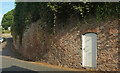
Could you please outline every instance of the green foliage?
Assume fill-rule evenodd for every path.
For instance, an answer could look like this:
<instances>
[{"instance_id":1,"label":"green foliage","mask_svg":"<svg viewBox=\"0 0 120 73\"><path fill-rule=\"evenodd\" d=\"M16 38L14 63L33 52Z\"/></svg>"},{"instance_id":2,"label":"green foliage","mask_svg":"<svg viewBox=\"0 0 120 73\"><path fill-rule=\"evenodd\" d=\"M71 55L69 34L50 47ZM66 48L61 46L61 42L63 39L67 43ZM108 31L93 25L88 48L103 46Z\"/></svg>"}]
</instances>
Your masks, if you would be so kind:
<instances>
[{"instance_id":1,"label":"green foliage","mask_svg":"<svg viewBox=\"0 0 120 73\"><path fill-rule=\"evenodd\" d=\"M16 5L14 15L14 22L15 22L13 26L12 27L13 36L16 38L17 34L19 37L21 43L22 39L21 41L22 37L22 36L26 28L26 26L30 26L31 21L32 22L35 22L39 19L41 19L42 23L43 22L51 23L52 22L52 18L53 18L51 9L48 7L47 8L47 3L34 3L28 2L30 3L24 2L17 3L16 1ZM50 24L49 26L51 26Z\"/></svg>"},{"instance_id":2,"label":"green foliage","mask_svg":"<svg viewBox=\"0 0 120 73\"><path fill-rule=\"evenodd\" d=\"M26 26L31 26L29 25L33 22L37 22L35 21L40 20L39 24L42 29L45 30L49 31L51 33L55 33L56 21L60 19L60 20L64 21L64 23L66 22L67 18L68 18L72 15L75 14L79 15L80 20L83 19L86 23L85 19L89 16L91 15L96 16L97 19L100 20L105 20L109 18L114 18L119 17L120 13L120 2L116 3L91 3L85 2L81 3L83 2L78 3L70 2L45 2L47 3L42 2L38 3L25 2L21 2L17 3L16 1L16 5L14 13L14 25L12 27L12 31L14 36L17 36L18 35L21 41L20 42L22 41L22 36L26 28ZM45 22L45 24L44 25L40 25L43 24L43 23ZM64 27L67 24L63 24ZM45 29L46 28L48 29Z\"/></svg>"},{"instance_id":3,"label":"green foliage","mask_svg":"<svg viewBox=\"0 0 120 73\"><path fill-rule=\"evenodd\" d=\"M5 30L5 31L2 32L4 33L10 33L10 31L9 30Z\"/></svg>"},{"instance_id":4,"label":"green foliage","mask_svg":"<svg viewBox=\"0 0 120 73\"><path fill-rule=\"evenodd\" d=\"M2 34L2 28L0 28L0 34Z\"/></svg>"},{"instance_id":5,"label":"green foliage","mask_svg":"<svg viewBox=\"0 0 120 73\"><path fill-rule=\"evenodd\" d=\"M15 10L12 10L10 11L3 16L2 21L1 23L3 28L6 30L9 28L7 27L10 27L13 23L14 25L14 20L13 11Z\"/></svg>"},{"instance_id":6,"label":"green foliage","mask_svg":"<svg viewBox=\"0 0 120 73\"><path fill-rule=\"evenodd\" d=\"M115 18L120 16L120 2L118 3L99 3L96 5L97 9L96 8L96 13L95 13L98 20L106 20L110 18Z\"/></svg>"}]
</instances>

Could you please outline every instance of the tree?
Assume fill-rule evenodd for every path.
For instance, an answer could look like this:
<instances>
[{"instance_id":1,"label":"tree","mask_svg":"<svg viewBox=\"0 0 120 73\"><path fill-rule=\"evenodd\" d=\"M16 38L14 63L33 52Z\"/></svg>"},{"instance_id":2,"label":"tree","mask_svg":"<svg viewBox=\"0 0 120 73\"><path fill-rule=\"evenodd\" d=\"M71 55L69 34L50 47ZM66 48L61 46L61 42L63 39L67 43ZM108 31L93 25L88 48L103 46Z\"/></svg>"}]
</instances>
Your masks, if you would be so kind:
<instances>
[{"instance_id":1,"label":"tree","mask_svg":"<svg viewBox=\"0 0 120 73\"><path fill-rule=\"evenodd\" d=\"M3 16L1 24L4 29L7 30L9 26L10 27L13 23L14 25L14 18L13 14L14 10L12 10L8 12Z\"/></svg>"}]
</instances>

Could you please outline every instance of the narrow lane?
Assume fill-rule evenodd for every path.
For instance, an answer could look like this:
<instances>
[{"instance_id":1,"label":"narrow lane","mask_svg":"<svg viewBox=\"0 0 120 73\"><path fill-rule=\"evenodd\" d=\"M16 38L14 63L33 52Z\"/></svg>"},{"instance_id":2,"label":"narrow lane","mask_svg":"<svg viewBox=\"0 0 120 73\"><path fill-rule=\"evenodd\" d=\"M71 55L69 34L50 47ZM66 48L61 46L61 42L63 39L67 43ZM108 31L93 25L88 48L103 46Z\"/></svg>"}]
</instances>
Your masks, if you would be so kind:
<instances>
[{"instance_id":1,"label":"narrow lane","mask_svg":"<svg viewBox=\"0 0 120 73\"><path fill-rule=\"evenodd\" d=\"M5 71L65 71L65 69L61 68L57 68L49 66L43 64L39 64L32 62L21 60L20 61L20 57L16 56L16 55L13 51L11 47L12 43L12 38L11 37L7 37L5 43L4 41L1 45L0 43L0 59L2 62L2 67L1 65L0 70Z\"/></svg>"}]
</instances>

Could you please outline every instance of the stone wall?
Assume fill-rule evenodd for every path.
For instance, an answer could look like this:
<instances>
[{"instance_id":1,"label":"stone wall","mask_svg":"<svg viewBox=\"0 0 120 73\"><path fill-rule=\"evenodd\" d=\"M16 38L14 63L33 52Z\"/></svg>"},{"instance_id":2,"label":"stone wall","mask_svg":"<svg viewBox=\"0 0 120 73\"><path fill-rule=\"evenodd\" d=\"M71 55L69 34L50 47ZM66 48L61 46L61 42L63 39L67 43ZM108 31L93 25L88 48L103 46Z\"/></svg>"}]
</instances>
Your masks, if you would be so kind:
<instances>
[{"instance_id":1,"label":"stone wall","mask_svg":"<svg viewBox=\"0 0 120 73\"><path fill-rule=\"evenodd\" d=\"M14 44L13 42L15 48L26 57L31 60L37 61L44 62L51 64L67 67L79 69L85 69L87 68L83 68L81 64L82 64L82 49L81 51L82 46L81 35L88 32L94 32L98 34L98 39L97 58L97 68L92 70L100 70L105 71L105 70L109 71L113 71L118 70L118 41L119 43L118 34L119 21L118 19L107 21L102 21L98 23L94 20L96 19L90 19L86 20L91 23L87 24L84 24L80 22L78 17L76 16L75 16L68 19L66 24L68 25L64 27L63 29L61 25L64 24L60 21L57 22L58 27L56 27L56 34L53 36L49 35L47 32L47 31L41 29L40 25L38 25L38 22L32 24L30 28L24 33L22 41L22 45L19 45L18 39L14 40ZM76 25L77 24L79 25ZM18 47L19 46L21 47Z\"/></svg>"}]
</instances>

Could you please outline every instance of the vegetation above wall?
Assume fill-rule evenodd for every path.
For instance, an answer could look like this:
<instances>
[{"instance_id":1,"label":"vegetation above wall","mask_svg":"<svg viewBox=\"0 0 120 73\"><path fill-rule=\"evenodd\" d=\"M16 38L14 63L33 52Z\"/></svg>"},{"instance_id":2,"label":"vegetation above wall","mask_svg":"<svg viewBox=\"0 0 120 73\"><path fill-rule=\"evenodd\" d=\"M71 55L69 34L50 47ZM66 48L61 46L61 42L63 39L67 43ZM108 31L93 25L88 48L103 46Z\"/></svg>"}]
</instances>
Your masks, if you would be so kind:
<instances>
[{"instance_id":1,"label":"vegetation above wall","mask_svg":"<svg viewBox=\"0 0 120 73\"><path fill-rule=\"evenodd\" d=\"M43 26L41 26L44 30L45 27L47 27L47 29L50 33L55 34L55 27L57 26L56 21L56 20L63 19L65 23L66 21L66 19L70 17L71 15L75 14L79 15L80 19L81 20L85 20L88 16L93 15L98 19L96 20L106 20L110 18L115 18L119 17L120 13L120 2L116 3L84 3L86 2L80 3L74 3L68 2L62 3L64 2L54 3L49 2L45 3L40 3L42 2L38 3L24 2L25 3L21 2L17 3L16 1L16 5L14 13L14 25L12 25L12 33L13 37L19 36L20 42L22 42L22 37L24 32L26 28L26 26L30 26L30 24L37 21L38 20L40 20L40 25L44 22L45 22L47 23ZM63 24L65 25L67 24Z\"/></svg>"}]
</instances>

